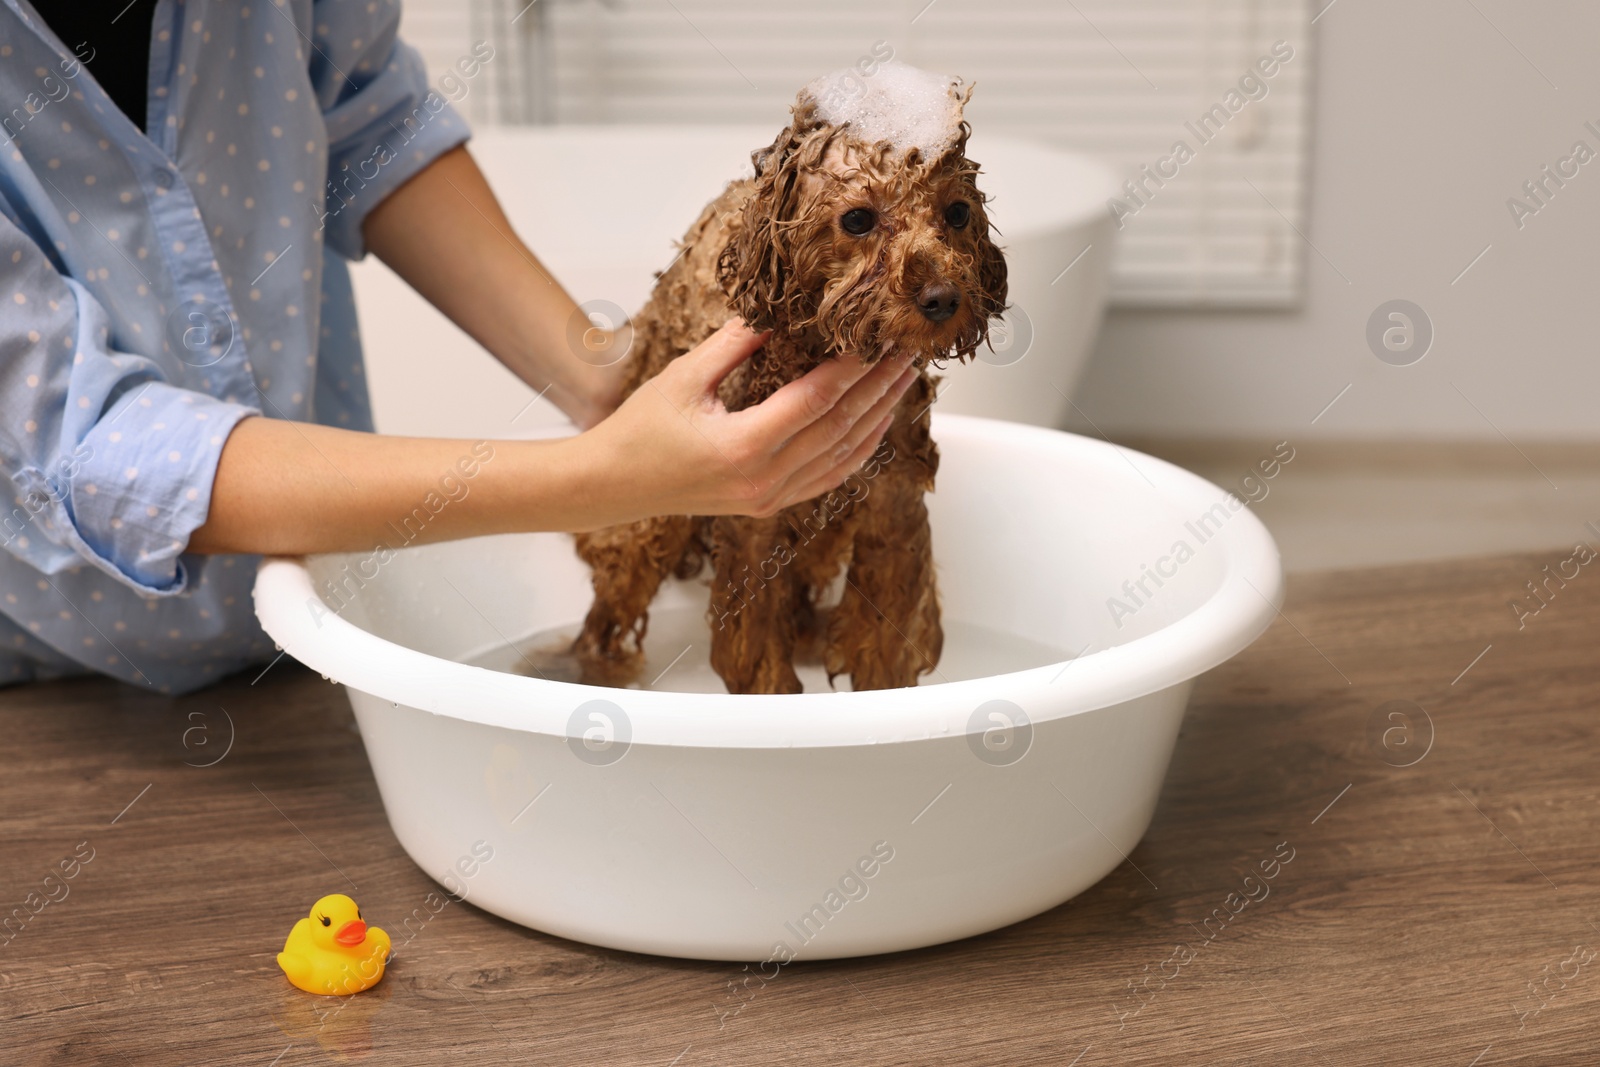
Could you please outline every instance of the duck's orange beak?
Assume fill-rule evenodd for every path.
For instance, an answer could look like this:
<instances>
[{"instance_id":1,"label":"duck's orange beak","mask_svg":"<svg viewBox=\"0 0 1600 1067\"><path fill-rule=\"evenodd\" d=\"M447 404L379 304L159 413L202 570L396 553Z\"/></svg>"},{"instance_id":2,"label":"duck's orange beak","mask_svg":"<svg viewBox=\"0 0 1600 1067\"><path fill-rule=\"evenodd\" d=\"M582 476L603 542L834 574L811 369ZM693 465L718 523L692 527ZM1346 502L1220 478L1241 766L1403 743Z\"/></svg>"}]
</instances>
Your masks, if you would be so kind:
<instances>
[{"instance_id":1,"label":"duck's orange beak","mask_svg":"<svg viewBox=\"0 0 1600 1067\"><path fill-rule=\"evenodd\" d=\"M353 946L361 944L366 938L366 924L358 919L343 924L335 936L335 940L342 945Z\"/></svg>"}]
</instances>

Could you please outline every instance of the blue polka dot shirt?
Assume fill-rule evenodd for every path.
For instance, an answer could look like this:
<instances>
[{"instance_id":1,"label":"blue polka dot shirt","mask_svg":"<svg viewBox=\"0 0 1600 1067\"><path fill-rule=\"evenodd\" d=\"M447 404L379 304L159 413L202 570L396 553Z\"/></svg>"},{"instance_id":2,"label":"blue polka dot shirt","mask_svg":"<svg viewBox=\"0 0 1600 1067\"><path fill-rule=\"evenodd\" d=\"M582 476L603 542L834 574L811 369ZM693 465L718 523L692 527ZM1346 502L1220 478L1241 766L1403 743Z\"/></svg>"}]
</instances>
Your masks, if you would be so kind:
<instances>
[{"instance_id":1,"label":"blue polka dot shirt","mask_svg":"<svg viewBox=\"0 0 1600 1067\"><path fill-rule=\"evenodd\" d=\"M206 520L218 457L231 428L250 414L372 429L346 260L364 256L361 221L389 193L469 135L464 122L428 80L417 54L397 40L396 0L258 0L248 3L158 0L153 21L146 135L100 89L78 55L20 0L0 0L0 480L0 684L96 671L163 692L187 691L274 655L251 610L254 556L203 557L185 551L191 533Z\"/></svg>"}]
</instances>

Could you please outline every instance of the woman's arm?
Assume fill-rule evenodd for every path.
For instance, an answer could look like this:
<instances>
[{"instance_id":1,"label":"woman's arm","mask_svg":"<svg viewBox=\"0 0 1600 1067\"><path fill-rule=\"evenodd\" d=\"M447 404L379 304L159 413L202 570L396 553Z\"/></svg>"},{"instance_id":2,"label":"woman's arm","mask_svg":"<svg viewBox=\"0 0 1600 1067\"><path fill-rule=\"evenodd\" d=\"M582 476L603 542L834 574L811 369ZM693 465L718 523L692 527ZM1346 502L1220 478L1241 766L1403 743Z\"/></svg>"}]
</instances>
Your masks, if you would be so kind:
<instances>
[{"instance_id":1,"label":"woman's arm","mask_svg":"<svg viewBox=\"0 0 1600 1067\"><path fill-rule=\"evenodd\" d=\"M659 514L767 514L834 489L871 454L889 426L894 406L917 375L904 356L886 358L870 368L852 359L830 360L754 407L730 413L715 396L718 383L765 339L732 321L636 391L611 417L576 437L553 441L472 442L380 436L260 417L241 421L223 447L206 520L189 539L190 552L294 554L367 550L394 537L393 529L430 500L450 499L423 528L421 540L432 541L513 531L590 529Z\"/></svg>"},{"instance_id":2,"label":"woman's arm","mask_svg":"<svg viewBox=\"0 0 1600 1067\"><path fill-rule=\"evenodd\" d=\"M370 250L518 376L561 408L582 430L595 424L615 407L620 393L622 362L603 367L580 358L569 348L567 329L577 306L515 233L480 170L464 146L445 153L386 198L368 214L361 229Z\"/></svg>"}]
</instances>

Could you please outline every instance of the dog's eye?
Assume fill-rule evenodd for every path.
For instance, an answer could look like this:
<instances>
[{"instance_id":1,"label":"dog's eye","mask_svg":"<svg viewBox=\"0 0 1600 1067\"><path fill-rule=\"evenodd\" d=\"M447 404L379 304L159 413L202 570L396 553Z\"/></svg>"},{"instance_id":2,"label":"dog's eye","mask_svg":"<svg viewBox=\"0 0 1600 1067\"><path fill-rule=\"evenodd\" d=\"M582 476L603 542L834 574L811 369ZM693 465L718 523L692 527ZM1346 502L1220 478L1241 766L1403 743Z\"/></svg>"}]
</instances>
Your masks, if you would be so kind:
<instances>
[{"instance_id":1,"label":"dog's eye","mask_svg":"<svg viewBox=\"0 0 1600 1067\"><path fill-rule=\"evenodd\" d=\"M864 208L857 208L846 212L841 216L840 223L843 229L848 233L854 236L863 236L872 230L876 222L876 215L872 210Z\"/></svg>"},{"instance_id":2,"label":"dog's eye","mask_svg":"<svg viewBox=\"0 0 1600 1067\"><path fill-rule=\"evenodd\" d=\"M944 219L949 226L955 229L963 229L969 222L971 213L969 205L963 201L956 201L947 206L944 212Z\"/></svg>"}]
</instances>

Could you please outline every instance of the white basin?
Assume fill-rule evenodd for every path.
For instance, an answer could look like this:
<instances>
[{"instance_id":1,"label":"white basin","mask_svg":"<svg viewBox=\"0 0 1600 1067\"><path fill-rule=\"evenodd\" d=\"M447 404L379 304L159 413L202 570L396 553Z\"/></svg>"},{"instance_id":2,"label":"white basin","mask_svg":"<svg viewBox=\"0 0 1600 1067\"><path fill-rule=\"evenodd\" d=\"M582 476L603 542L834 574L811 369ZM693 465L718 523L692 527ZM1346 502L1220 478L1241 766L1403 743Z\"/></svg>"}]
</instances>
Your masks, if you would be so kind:
<instances>
[{"instance_id":1,"label":"white basin","mask_svg":"<svg viewBox=\"0 0 1600 1067\"><path fill-rule=\"evenodd\" d=\"M774 127L570 126L484 130L469 144L520 234L577 301L605 300L631 314L644 304L655 277L675 256L673 244L729 180L749 173L751 150L769 144L779 129ZM1116 191L1112 171L1088 158L1021 139L979 133L969 142L969 154L984 167L979 186L993 198L990 210L1008 259L1013 330L997 355L981 349L981 362L950 368L939 409L1059 427L1102 320L1115 230L1104 204ZM377 426L381 432L433 436L505 436L565 425L561 414L543 401L528 408L532 393L375 260L356 265L353 274Z\"/></svg>"},{"instance_id":2,"label":"white basin","mask_svg":"<svg viewBox=\"0 0 1600 1067\"><path fill-rule=\"evenodd\" d=\"M414 861L448 888L497 915L550 933L613 948L697 958L767 961L784 950L802 959L889 952L961 938L1023 919L1069 899L1124 861L1149 825L1194 677L1239 652L1267 626L1282 595L1278 551L1263 524L1216 486L1164 462L1091 439L1021 425L938 414L933 427L944 458L929 506L949 640L939 673L906 690L759 696L680 692L703 685L705 584L680 581L662 592L650 633L649 656L663 666L696 641L653 690L601 689L466 665L549 643L529 636L578 623L589 604L587 574L564 534L513 535L411 549L347 588L345 608L318 592L352 557L265 561L255 587L260 622L291 655L347 687L393 831ZM1143 581L1147 595L1130 604L1122 583ZM1171 555L1180 540L1194 553L1180 565ZM1159 587L1144 575L1146 565L1166 573ZM872 877L848 874L866 856Z\"/></svg>"}]
</instances>

